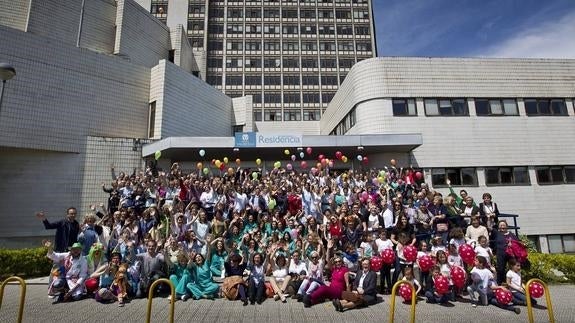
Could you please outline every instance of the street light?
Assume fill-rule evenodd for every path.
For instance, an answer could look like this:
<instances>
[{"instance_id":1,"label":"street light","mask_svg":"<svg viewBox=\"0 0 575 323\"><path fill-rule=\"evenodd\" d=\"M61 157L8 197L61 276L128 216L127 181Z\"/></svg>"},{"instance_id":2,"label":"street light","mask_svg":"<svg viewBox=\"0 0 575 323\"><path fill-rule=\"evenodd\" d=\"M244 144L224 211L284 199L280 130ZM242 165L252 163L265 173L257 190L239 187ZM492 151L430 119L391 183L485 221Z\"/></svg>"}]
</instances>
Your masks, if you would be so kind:
<instances>
[{"instance_id":1,"label":"street light","mask_svg":"<svg viewBox=\"0 0 575 323\"><path fill-rule=\"evenodd\" d=\"M6 81L11 79L16 75L16 71L14 67L7 63L0 63L0 80L2 80L2 84L0 90L0 111L1 113L2 102L4 89Z\"/></svg>"}]
</instances>

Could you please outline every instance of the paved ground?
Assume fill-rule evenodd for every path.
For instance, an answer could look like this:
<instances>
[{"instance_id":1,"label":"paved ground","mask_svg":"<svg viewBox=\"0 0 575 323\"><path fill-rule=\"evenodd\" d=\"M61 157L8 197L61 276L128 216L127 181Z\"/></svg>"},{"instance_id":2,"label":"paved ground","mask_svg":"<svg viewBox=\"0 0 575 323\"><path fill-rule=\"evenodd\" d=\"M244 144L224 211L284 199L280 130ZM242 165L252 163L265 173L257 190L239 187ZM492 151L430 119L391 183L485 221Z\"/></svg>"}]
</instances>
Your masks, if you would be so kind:
<instances>
[{"instance_id":1,"label":"paved ground","mask_svg":"<svg viewBox=\"0 0 575 323\"><path fill-rule=\"evenodd\" d=\"M271 322L374 322L389 322L390 296L382 296L383 302L365 309L353 310L342 313L336 312L330 302L318 305L305 310L302 304L290 299L286 305L269 299L261 305L243 307L239 301L233 302L220 299L212 301L207 300L175 302L175 322L197 321L204 322ZM47 288L46 279L29 280L26 299L24 317L25 322L135 322L145 322L147 300L133 300L122 309L114 304L104 305L90 299L83 300L78 302L52 305L52 300L47 298L46 293ZM522 306L520 315L491 306L474 308L468 303L456 302L450 307L428 304L421 300L416 307L416 322L423 322L514 322L528 322L527 309ZM556 322L575 322L575 285L550 286ZM0 312L0 322L16 322L19 294L15 286L6 286L4 299ZM168 322L169 304L167 299L155 298L153 302L152 322ZM395 322L408 322L410 306L402 303L402 299L398 297L396 301ZM534 309L535 322L548 322L547 311L542 309Z\"/></svg>"}]
</instances>

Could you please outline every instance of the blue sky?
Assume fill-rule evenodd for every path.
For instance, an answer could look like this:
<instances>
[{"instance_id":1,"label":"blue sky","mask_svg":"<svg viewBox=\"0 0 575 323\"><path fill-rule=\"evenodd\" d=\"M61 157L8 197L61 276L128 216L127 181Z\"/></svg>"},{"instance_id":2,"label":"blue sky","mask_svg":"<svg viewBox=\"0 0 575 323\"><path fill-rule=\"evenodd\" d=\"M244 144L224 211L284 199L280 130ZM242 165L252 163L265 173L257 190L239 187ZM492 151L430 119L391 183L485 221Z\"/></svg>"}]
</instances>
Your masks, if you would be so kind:
<instances>
[{"instance_id":1,"label":"blue sky","mask_svg":"<svg viewBox=\"0 0 575 323\"><path fill-rule=\"evenodd\" d=\"M575 0L372 0L376 27L378 56L430 56L453 57L530 57L575 58Z\"/></svg>"}]
</instances>

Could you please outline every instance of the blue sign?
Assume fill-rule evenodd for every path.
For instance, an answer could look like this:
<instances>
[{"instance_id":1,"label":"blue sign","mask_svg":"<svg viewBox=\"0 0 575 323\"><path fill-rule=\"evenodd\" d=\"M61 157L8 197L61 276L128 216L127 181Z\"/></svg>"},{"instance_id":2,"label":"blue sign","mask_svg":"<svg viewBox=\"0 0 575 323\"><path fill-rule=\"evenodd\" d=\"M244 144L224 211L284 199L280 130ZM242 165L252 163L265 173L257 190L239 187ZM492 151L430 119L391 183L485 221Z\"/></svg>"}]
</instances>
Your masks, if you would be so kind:
<instances>
[{"instance_id":1,"label":"blue sign","mask_svg":"<svg viewBox=\"0 0 575 323\"><path fill-rule=\"evenodd\" d=\"M254 132L236 132L235 135L235 144L234 146L239 148L244 147L256 147L256 133Z\"/></svg>"}]
</instances>

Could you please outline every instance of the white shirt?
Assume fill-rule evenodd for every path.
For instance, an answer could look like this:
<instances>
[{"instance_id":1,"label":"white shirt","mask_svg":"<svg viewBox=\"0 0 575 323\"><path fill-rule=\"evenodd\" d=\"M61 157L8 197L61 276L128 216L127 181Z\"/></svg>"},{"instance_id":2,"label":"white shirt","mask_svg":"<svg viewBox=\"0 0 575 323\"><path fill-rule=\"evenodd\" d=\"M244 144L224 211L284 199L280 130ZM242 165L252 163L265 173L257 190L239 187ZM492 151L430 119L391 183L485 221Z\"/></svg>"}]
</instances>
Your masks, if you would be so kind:
<instances>
[{"instance_id":1,"label":"white shirt","mask_svg":"<svg viewBox=\"0 0 575 323\"><path fill-rule=\"evenodd\" d=\"M376 246L377 244L378 253L380 253L386 249L393 249L393 243L390 239L386 239L385 241L379 238L375 240Z\"/></svg>"},{"instance_id":2,"label":"white shirt","mask_svg":"<svg viewBox=\"0 0 575 323\"><path fill-rule=\"evenodd\" d=\"M487 288L488 285L488 281L493 278L493 274L490 270L485 268L481 269L475 267L471 270L471 274L476 273L481 279L480 287L485 288Z\"/></svg>"},{"instance_id":3,"label":"white shirt","mask_svg":"<svg viewBox=\"0 0 575 323\"><path fill-rule=\"evenodd\" d=\"M369 272L362 271L362 274L360 278L358 286L359 288L363 288L363 284L364 280L366 277L368 273Z\"/></svg>"},{"instance_id":4,"label":"white shirt","mask_svg":"<svg viewBox=\"0 0 575 323\"><path fill-rule=\"evenodd\" d=\"M479 245L475 247L475 251L477 255L478 256L482 256L486 258L489 263L491 263L490 254L491 248L489 247L485 248Z\"/></svg>"},{"instance_id":5,"label":"white shirt","mask_svg":"<svg viewBox=\"0 0 575 323\"><path fill-rule=\"evenodd\" d=\"M298 264L297 265L293 259L290 262L289 269L289 273L291 273L299 275L302 271L306 273L307 274L308 272L306 264L302 261L300 260Z\"/></svg>"},{"instance_id":6,"label":"white shirt","mask_svg":"<svg viewBox=\"0 0 575 323\"><path fill-rule=\"evenodd\" d=\"M511 286L513 290L516 290L524 293L522 285L522 280L521 276L517 273L511 270L508 270L506 274L506 278L511 280L511 282L510 286Z\"/></svg>"}]
</instances>

